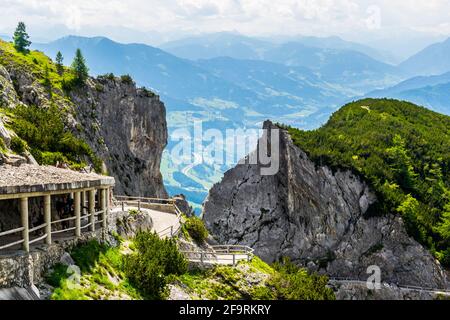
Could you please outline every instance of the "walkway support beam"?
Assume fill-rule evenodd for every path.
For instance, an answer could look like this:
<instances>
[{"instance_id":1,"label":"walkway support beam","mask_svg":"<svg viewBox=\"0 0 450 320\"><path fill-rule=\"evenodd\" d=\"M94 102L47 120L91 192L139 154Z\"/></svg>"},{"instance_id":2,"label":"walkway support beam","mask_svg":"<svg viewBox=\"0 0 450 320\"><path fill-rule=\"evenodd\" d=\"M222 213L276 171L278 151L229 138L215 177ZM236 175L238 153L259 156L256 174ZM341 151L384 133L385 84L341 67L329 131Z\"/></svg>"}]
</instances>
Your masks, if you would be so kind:
<instances>
[{"instance_id":1,"label":"walkway support beam","mask_svg":"<svg viewBox=\"0 0 450 320\"><path fill-rule=\"evenodd\" d=\"M74 202L75 218L76 216L75 223L75 236L77 237L81 237L81 193L79 192L74 192Z\"/></svg>"},{"instance_id":2,"label":"walkway support beam","mask_svg":"<svg viewBox=\"0 0 450 320\"><path fill-rule=\"evenodd\" d=\"M24 198L20 198L20 206L21 222L22 226L24 229L22 232L23 246L23 250L27 252L31 251L30 250L29 243L29 224L28 215L29 217L28 208L28 198L26 197L22 197Z\"/></svg>"},{"instance_id":3,"label":"walkway support beam","mask_svg":"<svg viewBox=\"0 0 450 320\"><path fill-rule=\"evenodd\" d=\"M109 189L103 189L101 190L102 196L102 226L105 231L106 231L107 225L107 219L109 208Z\"/></svg>"},{"instance_id":4,"label":"walkway support beam","mask_svg":"<svg viewBox=\"0 0 450 320\"><path fill-rule=\"evenodd\" d=\"M52 233L51 214L51 196L49 195L45 195L44 198L44 218L46 226L45 231L47 235L46 240L46 244L51 246L52 242Z\"/></svg>"},{"instance_id":5,"label":"walkway support beam","mask_svg":"<svg viewBox=\"0 0 450 320\"><path fill-rule=\"evenodd\" d=\"M91 232L95 232L95 190L91 190L89 191L88 192L88 197L89 205L88 203L89 210L89 214L90 228Z\"/></svg>"}]
</instances>

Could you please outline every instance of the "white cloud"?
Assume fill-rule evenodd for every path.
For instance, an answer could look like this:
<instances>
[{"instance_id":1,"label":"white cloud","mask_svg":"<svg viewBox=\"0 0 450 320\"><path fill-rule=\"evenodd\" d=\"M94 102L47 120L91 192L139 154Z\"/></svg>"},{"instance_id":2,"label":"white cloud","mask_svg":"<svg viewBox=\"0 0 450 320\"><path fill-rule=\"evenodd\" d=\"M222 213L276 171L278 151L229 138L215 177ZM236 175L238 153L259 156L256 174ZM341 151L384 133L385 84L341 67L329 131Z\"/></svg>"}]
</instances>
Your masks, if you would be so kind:
<instances>
[{"instance_id":1,"label":"white cloud","mask_svg":"<svg viewBox=\"0 0 450 320\"><path fill-rule=\"evenodd\" d=\"M53 26L63 26L72 31L92 29L100 29L105 26L130 28L142 31L156 30L162 32L211 32L233 30L252 35L277 34L294 34L331 35L336 34L349 38L384 34L388 35L395 29L409 29L436 35L449 32L449 24L450 1L442 0L327 0L155 0L106 0L0 0L0 32L11 31L19 20L23 20L34 30L47 29Z\"/></svg>"}]
</instances>

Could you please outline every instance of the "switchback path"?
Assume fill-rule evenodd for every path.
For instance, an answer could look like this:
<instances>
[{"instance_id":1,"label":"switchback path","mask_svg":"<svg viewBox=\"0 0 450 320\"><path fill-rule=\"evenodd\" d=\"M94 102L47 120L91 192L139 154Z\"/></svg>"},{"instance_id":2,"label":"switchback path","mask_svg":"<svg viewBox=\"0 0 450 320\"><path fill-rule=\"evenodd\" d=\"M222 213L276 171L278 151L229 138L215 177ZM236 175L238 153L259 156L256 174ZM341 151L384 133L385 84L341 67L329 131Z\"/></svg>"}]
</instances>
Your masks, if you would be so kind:
<instances>
[{"instance_id":1,"label":"switchback path","mask_svg":"<svg viewBox=\"0 0 450 320\"><path fill-rule=\"evenodd\" d=\"M430 293L444 295L446 296L450 296L450 290L448 289L427 288L418 286L396 285L398 284L381 283L382 287L389 288L394 288L396 287L404 291L414 291L424 293ZM328 283L349 284L356 284L364 286L368 286L366 281L356 280L337 278L330 278Z\"/></svg>"}]
</instances>

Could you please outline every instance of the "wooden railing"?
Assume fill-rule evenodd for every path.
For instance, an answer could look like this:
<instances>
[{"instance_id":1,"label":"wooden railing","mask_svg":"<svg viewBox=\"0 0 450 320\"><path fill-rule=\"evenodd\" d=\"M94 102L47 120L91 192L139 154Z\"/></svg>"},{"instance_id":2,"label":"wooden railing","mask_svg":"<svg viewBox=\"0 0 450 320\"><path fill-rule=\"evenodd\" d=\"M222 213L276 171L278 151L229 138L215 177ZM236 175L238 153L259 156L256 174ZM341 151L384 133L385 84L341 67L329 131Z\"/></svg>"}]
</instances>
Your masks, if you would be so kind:
<instances>
[{"instance_id":1,"label":"wooden railing","mask_svg":"<svg viewBox=\"0 0 450 320\"><path fill-rule=\"evenodd\" d=\"M20 245L26 245L26 249L31 245L48 238L47 243L51 243L52 236L62 234L68 232L74 232L75 236L80 235L82 231L90 228L90 231L95 231L97 224L101 224L105 225L105 213L107 209L81 215L77 215L53 221L49 218L49 222L32 228L26 231L25 227L21 227L16 229L0 232L0 250L8 249ZM151 204L170 207L177 216L179 223L177 226L171 226L157 233L161 236L175 237L181 230L181 225L182 213L176 205L176 199L171 198L169 199L154 198L138 197L116 196L113 201L115 205L120 204L125 205L135 205L139 210L141 205ZM82 213L90 211L89 207L84 206L87 203L82 203L80 207ZM42 230L46 230L36 237L32 238L29 236ZM2 237L15 238L13 239L7 239L2 245ZM62 226L61 230L57 226Z\"/></svg>"},{"instance_id":2,"label":"wooden railing","mask_svg":"<svg viewBox=\"0 0 450 320\"><path fill-rule=\"evenodd\" d=\"M189 261L194 262L198 262L203 263L228 265L231 264L235 267L239 261L251 261L254 255L254 251L251 247L236 245L219 245L217 246L212 246L210 250L200 250L194 251L184 250L180 251L186 256Z\"/></svg>"},{"instance_id":3,"label":"wooden railing","mask_svg":"<svg viewBox=\"0 0 450 320\"><path fill-rule=\"evenodd\" d=\"M155 232L161 237L165 237L163 236L172 237L177 236L181 230L182 218L182 214L183 214L176 204L176 198L169 198L165 199L159 198L137 197L123 196L115 196L115 198L113 201L115 206L121 206L123 211L125 211L125 205L130 206L135 206L139 210L141 210L142 206L148 204L152 205L165 206L172 208L178 220L178 226L170 226L162 230Z\"/></svg>"},{"instance_id":4,"label":"wooden railing","mask_svg":"<svg viewBox=\"0 0 450 320\"><path fill-rule=\"evenodd\" d=\"M0 240L2 236L3 237L16 234L17 233L21 233L26 229L23 227L3 232L0 233ZM0 245L0 250L6 249L14 246L19 245L24 243L24 239L20 239L20 240L5 244L1 246Z\"/></svg>"}]
</instances>

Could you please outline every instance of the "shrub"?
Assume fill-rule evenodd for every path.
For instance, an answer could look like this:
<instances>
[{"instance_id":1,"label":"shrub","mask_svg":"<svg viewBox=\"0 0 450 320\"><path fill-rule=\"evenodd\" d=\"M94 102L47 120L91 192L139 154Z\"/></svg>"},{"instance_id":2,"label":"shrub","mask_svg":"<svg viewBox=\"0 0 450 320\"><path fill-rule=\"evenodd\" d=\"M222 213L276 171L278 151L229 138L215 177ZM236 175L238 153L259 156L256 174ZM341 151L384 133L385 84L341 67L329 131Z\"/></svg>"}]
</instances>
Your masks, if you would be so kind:
<instances>
[{"instance_id":1,"label":"shrub","mask_svg":"<svg viewBox=\"0 0 450 320\"><path fill-rule=\"evenodd\" d=\"M167 277L173 275L180 275L187 272L187 261L179 251L174 239L160 239L157 234L146 232L139 232L136 237L134 243L136 252L126 257L124 263L124 271L131 284L140 290L145 297L149 299L164 299L167 295Z\"/></svg>"},{"instance_id":2,"label":"shrub","mask_svg":"<svg viewBox=\"0 0 450 320\"><path fill-rule=\"evenodd\" d=\"M26 151L28 147L26 142L20 138L16 136L13 136L11 139L11 144L10 144L12 151L13 151L18 154L22 154Z\"/></svg>"},{"instance_id":3,"label":"shrub","mask_svg":"<svg viewBox=\"0 0 450 320\"><path fill-rule=\"evenodd\" d=\"M109 73L102 75L98 77L99 79L104 80L115 81L115 75L112 73Z\"/></svg>"},{"instance_id":4,"label":"shrub","mask_svg":"<svg viewBox=\"0 0 450 320\"><path fill-rule=\"evenodd\" d=\"M188 218L184 225L184 227L192 238L193 239L197 242L200 243L204 242L208 236L208 232L205 226L203 221L197 217L190 217L192 218Z\"/></svg>"},{"instance_id":5,"label":"shrub","mask_svg":"<svg viewBox=\"0 0 450 320\"><path fill-rule=\"evenodd\" d=\"M139 214L139 211L136 209L130 209L128 212L128 214L132 216L135 215Z\"/></svg>"},{"instance_id":6,"label":"shrub","mask_svg":"<svg viewBox=\"0 0 450 320\"><path fill-rule=\"evenodd\" d=\"M306 270L302 269L295 265L288 259L283 259L282 263L275 263L273 267L277 272L269 280L268 284L275 289L275 294L279 300L336 300L332 289L327 287L328 279L326 276L322 276L315 274L309 274Z\"/></svg>"},{"instance_id":7,"label":"shrub","mask_svg":"<svg viewBox=\"0 0 450 320\"><path fill-rule=\"evenodd\" d=\"M120 77L122 82L126 84L130 85L134 84L134 82L131 76L129 75L123 75Z\"/></svg>"},{"instance_id":8,"label":"shrub","mask_svg":"<svg viewBox=\"0 0 450 320\"><path fill-rule=\"evenodd\" d=\"M141 89L144 95L144 96L152 98L153 97L155 97L155 93L144 87Z\"/></svg>"},{"instance_id":9,"label":"shrub","mask_svg":"<svg viewBox=\"0 0 450 320\"><path fill-rule=\"evenodd\" d=\"M96 264L99 260L102 254L106 253L108 251L108 247L106 244L102 244L95 240L91 240L86 244L78 246L70 253L75 262L78 267L79 265L81 272L89 272Z\"/></svg>"},{"instance_id":10,"label":"shrub","mask_svg":"<svg viewBox=\"0 0 450 320\"><path fill-rule=\"evenodd\" d=\"M71 133L66 131L62 113L55 104L47 108L41 108L34 106L18 106L13 110L14 114L12 128L21 139L27 142L31 149L32 154L40 164L55 164L57 160L67 162L71 165L84 165L84 162L79 160L85 157L90 159L94 165L97 172L100 172L102 163L94 153L86 142L77 138ZM23 149L24 145L17 139L14 147L19 151Z\"/></svg>"}]
</instances>

